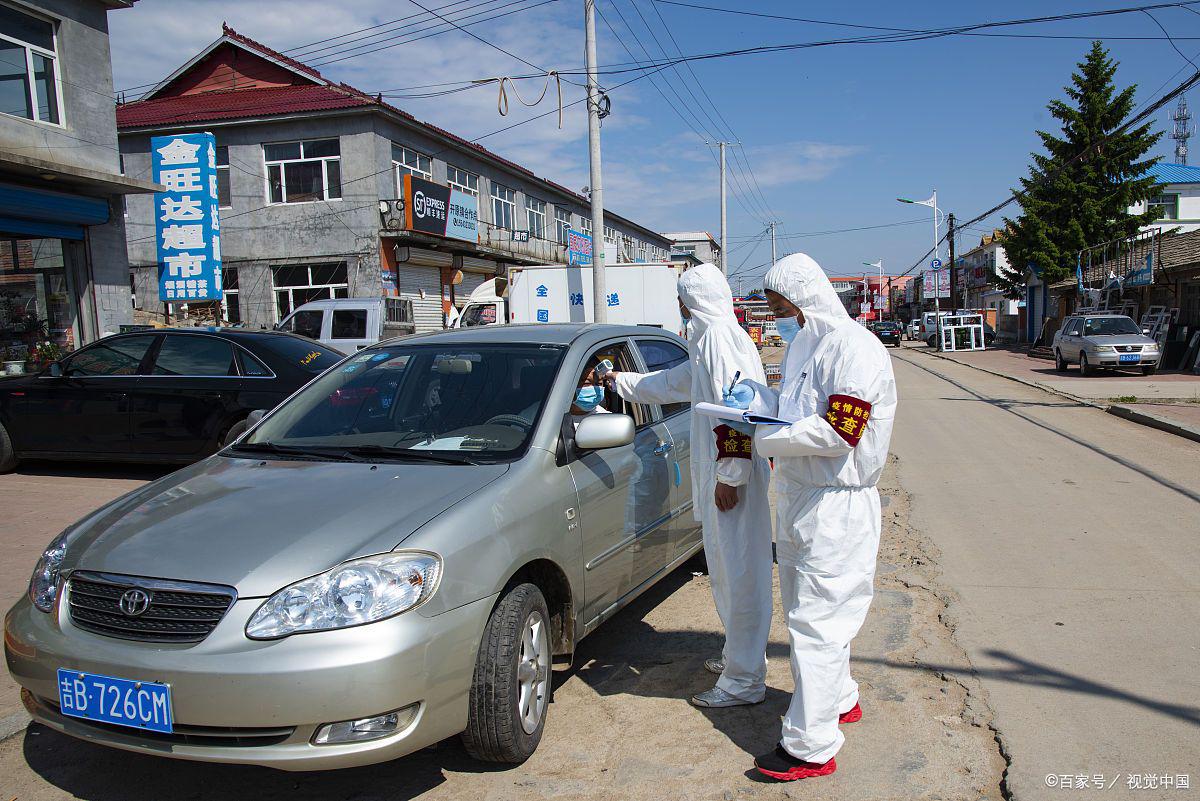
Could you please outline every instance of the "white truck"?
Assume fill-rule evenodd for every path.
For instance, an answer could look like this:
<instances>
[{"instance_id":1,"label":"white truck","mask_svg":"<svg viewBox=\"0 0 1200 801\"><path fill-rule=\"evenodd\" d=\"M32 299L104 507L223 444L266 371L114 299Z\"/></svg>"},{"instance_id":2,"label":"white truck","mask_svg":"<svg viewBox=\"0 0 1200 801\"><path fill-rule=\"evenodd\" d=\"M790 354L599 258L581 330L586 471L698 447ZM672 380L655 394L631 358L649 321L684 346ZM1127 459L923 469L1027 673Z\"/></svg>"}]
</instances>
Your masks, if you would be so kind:
<instances>
[{"instance_id":1,"label":"white truck","mask_svg":"<svg viewBox=\"0 0 1200 801\"><path fill-rule=\"evenodd\" d=\"M561 265L511 267L504 296L497 294L495 279L482 283L470 296L460 315L452 326L456 328L508 323L539 323L590 322L594 318L592 269L588 267L569 267ZM683 327L678 305L676 267L667 263L624 263L608 266L605 271L607 323L652 326L679 334Z\"/></svg>"},{"instance_id":2,"label":"white truck","mask_svg":"<svg viewBox=\"0 0 1200 801\"><path fill-rule=\"evenodd\" d=\"M349 354L383 340L414 332L412 301L397 297L360 297L316 300L301 305L274 328L308 337L343 353Z\"/></svg>"}]
</instances>

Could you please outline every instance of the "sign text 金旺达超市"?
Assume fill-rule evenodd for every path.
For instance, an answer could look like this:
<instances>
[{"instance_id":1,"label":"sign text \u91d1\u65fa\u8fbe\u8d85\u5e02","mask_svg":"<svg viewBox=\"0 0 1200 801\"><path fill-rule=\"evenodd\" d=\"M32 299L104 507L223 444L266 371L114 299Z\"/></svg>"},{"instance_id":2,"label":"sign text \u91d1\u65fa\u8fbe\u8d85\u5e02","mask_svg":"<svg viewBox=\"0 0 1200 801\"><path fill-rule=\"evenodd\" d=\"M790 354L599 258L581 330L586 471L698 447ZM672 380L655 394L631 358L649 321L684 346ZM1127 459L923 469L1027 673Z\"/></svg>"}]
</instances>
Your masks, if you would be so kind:
<instances>
[{"instance_id":1,"label":"sign text \u91d1\u65fa\u8fbe\u8d85\u5e02","mask_svg":"<svg viewBox=\"0 0 1200 801\"><path fill-rule=\"evenodd\" d=\"M154 181L163 185L167 191L154 193L156 252L159 277L159 299L166 302L209 301L222 299L220 233L216 176L216 147L212 133L188 133L151 138L152 177Z\"/></svg>"}]
</instances>

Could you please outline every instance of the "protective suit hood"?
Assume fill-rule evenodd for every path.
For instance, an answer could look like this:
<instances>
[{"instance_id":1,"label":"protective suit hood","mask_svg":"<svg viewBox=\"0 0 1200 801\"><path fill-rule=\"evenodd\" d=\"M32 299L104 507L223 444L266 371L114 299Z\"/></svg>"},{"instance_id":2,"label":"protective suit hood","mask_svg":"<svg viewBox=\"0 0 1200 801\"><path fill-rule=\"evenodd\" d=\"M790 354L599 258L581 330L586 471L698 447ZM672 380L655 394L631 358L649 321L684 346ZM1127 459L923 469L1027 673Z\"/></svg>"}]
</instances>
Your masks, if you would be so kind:
<instances>
[{"instance_id":1,"label":"protective suit hood","mask_svg":"<svg viewBox=\"0 0 1200 801\"><path fill-rule=\"evenodd\" d=\"M787 256L775 264L765 277L765 287L783 296L803 312L804 324L799 339L819 339L834 329L843 325L853 323L827 276L815 260L805 254L799 253Z\"/></svg>"},{"instance_id":2,"label":"protective suit hood","mask_svg":"<svg viewBox=\"0 0 1200 801\"><path fill-rule=\"evenodd\" d=\"M694 342L715 324L736 325L732 294L724 274L712 263L703 263L685 271L678 281L678 292L681 299L692 315L688 338Z\"/></svg>"}]
</instances>

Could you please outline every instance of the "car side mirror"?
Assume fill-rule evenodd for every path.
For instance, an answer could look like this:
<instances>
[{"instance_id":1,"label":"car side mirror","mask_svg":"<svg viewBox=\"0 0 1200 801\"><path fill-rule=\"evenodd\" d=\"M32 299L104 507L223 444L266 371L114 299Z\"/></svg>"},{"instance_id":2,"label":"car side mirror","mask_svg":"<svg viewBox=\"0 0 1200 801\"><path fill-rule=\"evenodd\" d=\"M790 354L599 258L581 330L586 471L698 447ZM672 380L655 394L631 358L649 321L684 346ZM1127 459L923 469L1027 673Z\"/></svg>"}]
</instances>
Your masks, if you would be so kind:
<instances>
[{"instance_id":1,"label":"car side mirror","mask_svg":"<svg viewBox=\"0 0 1200 801\"><path fill-rule=\"evenodd\" d=\"M587 416L580 421L574 435L575 447L580 450L594 450L620 447L632 443L635 435L635 427L633 419L627 414L598 414Z\"/></svg>"},{"instance_id":2,"label":"car side mirror","mask_svg":"<svg viewBox=\"0 0 1200 801\"><path fill-rule=\"evenodd\" d=\"M268 410L260 409L255 410L251 411L247 417L247 428L251 427L259 423Z\"/></svg>"},{"instance_id":3,"label":"car side mirror","mask_svg":"<svg viewBox=\"0 0 1200 801\"><path fill-rule=\"evenodd\" d=\"M61 364L57 361L52 363L47 367L49 376L54 377L62 377L64 374Z\"/></svg>"}]
</instances>

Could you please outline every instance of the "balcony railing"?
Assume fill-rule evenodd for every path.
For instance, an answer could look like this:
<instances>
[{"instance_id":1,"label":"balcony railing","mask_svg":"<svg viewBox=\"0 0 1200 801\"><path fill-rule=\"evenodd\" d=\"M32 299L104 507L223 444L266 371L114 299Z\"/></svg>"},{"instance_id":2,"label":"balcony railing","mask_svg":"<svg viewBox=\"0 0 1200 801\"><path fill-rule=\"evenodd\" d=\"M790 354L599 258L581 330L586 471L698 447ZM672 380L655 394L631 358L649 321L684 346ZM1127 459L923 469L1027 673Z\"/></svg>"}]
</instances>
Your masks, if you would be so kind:
<instances>
[{"instance_id":1,"label":"balcony railing","mask_svg":"<svg viewBox=\"0 0 1200 801\"><path fill-rule=\"evenodd\" d=\"M537 238L531 235L527 241L513 241L511 230L496 227L492 224L480 221L479 226L479 244L494 249L509 252L518 257L548 264L566 264L568 259L567 247L553 240Z\"/></svg>"}]
</instances>

